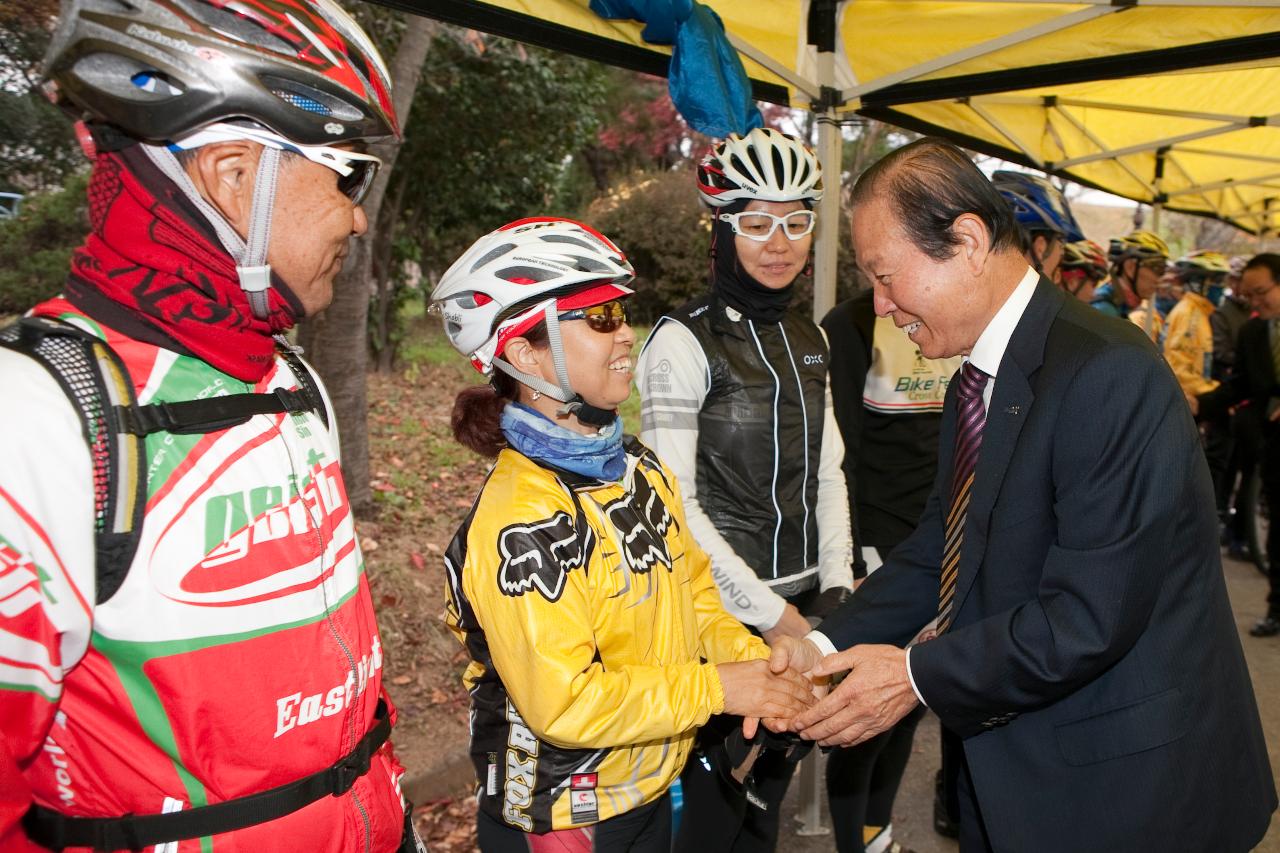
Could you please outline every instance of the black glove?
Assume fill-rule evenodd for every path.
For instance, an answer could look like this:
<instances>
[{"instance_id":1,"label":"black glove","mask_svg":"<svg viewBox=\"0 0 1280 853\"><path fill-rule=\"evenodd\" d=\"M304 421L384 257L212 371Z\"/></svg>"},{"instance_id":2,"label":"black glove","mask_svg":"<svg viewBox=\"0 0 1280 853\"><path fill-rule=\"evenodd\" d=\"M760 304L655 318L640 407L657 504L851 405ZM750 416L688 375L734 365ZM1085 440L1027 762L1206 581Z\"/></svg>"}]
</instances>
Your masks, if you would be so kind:
<instances>
[{"instance_id":1,"label":"black glove","mask_svg":"<svg viewBox=\"0 0 1280 853\"><path fill-rule=\"evenodd\" d=\"M824 619L841 606L849 597L852 591L846 587L833 587L821 592L819 596L813 602L807 615L815 617L820 621Z\"/></svg>"}]
</instances>

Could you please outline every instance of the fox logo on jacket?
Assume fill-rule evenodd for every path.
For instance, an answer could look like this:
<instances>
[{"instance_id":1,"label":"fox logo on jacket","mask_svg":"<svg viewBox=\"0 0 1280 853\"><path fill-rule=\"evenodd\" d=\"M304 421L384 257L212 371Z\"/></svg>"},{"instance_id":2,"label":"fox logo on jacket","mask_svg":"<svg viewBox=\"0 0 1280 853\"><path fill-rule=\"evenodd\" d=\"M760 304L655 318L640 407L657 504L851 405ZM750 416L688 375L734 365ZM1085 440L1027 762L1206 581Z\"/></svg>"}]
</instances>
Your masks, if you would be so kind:
<instances>
[{"instance_id":1,"label":"fox logo on jacket","mask_svg":"<svg viewBox=\"0 0 1280 853\"><path fill-rule=\"evenodd\" d=\"M594 542L594 536L589 525L582 525L586 535L581 536L572 518L566 512L560 511L548 519L530 524L510 525L500 532L498 546L502 559L498 572L498 584L505 595L516 597L536 588L550 603L560 598L569 571L584 566Z\"/></svg>"},{"instance_id":2,"label":"fox logo on jacket","mask_svg":"<svg viewBox=\"0 0 1280 853\"><path fill-rule=\"evenodd\" d=\"M639 574L648 573L657 562L671 570L672 562L665 535L673 520L665 504L646 478L637 471L632 490L604 507L606 515L622 537L624 557L631 571Z\"/></svg>"}]
</instances>

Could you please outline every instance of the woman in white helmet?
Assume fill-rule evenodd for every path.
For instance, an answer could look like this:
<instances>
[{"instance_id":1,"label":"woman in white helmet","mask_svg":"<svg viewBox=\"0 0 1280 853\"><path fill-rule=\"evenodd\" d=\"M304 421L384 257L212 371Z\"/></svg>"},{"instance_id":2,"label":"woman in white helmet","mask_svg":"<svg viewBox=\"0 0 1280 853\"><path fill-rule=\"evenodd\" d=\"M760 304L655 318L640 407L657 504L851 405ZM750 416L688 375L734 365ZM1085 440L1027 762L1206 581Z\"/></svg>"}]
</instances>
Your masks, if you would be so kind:
<instances>
[{"instance_id":1,"label":"woman in white helmet","mask_svg":"<svg viewBox=\"0 0 1280 853\"><path fill-rule=\"evenodd\" d=\"M516 221L480 239L445 274L431 297L451 341L491 382L459 393L451 420L456 439L473 450L497 458L486 484L446 552L448 621L472 657L463 679L472 697L471 751L478 780L477 840L483 851L553 849L669 851L671 821L668 788L684 767L698 727L722 711L751 717L786 716L811 701L806 681L797 674L769 675L766 647L723 611L706 556L685 523L675 479L653 453L623 433L616 407L629 395L634 337L624 313L633 269L614 244L593 229L569 219L539 218Z\"/></svg>"},{"instance_id":2,"label":"woman in white helmet","mask_svg":"<svg viewBox=\"0 0 1280 853\"><path fill-rule=\"evenodd\" d=\"M698 191L713 214L709 292L661 318L640 356L636 379L642 396L642 439L673 469L683 488L685 513L694 536L711 557L725 609L770 642L781 636L801 637L810 631L807 615L820 616L836 606L851 590L853 553L841 441L829 396L827 339L803 309L795 307L796 281L808 265L817 213L812 209L823 193L821 168L814 154L800 140L771 129L756 129L743 136L733 135L714 146L697 169ZM771 850L776 842L778 809L797 759L795 750L770 749L763 753L745 784L754 790L744 815L729 808L712 775L691 762L683 780L685 810L694 819L682 820L677 849ZM718 721L703 733L703 748L711 750L714 729L732 730L733 721ZM712 826L719 828L690 836L690 831Z\"/></svg>"}]
</instances>

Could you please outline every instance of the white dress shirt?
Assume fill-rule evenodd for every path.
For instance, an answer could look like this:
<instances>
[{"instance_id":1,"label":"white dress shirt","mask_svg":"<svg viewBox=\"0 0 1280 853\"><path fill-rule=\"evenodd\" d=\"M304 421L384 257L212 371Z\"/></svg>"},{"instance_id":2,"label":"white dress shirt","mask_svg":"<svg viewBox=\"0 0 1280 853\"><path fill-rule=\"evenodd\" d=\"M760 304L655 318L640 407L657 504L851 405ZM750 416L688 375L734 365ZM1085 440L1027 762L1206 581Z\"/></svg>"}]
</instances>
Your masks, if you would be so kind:
<instances>
[{"instance_id":1,"label":"white dress shirt","mask_svg":"<svg viewBox=\"0 0 1280 853\"><path fill-rule=\"evenodd\" d=\"M1041 275L1029 266L1019 283L982 332L965 361L970 362L989 376L983 394L984 409L988 409L1000 365L1012 335L1033 295ZM825 656L837 652L831 640L816 629L806 636ZM906 654L908 676L913 690L922 704L928 705L915 682L911 671L909 647Z\"/></svg>"}]
</instances>

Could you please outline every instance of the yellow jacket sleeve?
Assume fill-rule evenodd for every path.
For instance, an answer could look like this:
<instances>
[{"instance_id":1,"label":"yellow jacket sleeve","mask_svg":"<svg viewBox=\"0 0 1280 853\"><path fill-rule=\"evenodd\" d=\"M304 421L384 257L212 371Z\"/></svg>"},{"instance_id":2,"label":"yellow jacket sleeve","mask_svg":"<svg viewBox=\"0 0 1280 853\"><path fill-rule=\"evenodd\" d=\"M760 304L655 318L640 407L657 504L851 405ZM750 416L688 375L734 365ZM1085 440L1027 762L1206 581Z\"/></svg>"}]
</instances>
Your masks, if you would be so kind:
<instances>
[{"instance_id":1,"label":"yellow jacket sleeve","mask_svg":"<svg viewBox=\"0 0 1280 853\"><path fill-rule=\"evenodd\" d=\"M542 582L555 596L548 596L535 586L513 595L510 583L504 593L501 579L503 558L498 552L495 531L500 524L477 524L471 530L462 586L484 631L492 663L527 726L539 737L565 748L594 748L640 743L673 737L697 727L723 708L723 692L713 664L702 664L696 657L667 665L623 664L604 668L596 643L600 605L593 606L590 574L605 572L599 561L600 542L596 542L587 566L570 567L559 584ZM566 494L546 491L546 506L511 506L499 497L490 514L509 522L512 518L550 518L561 512L573 518L576 511ZM565 556L564 528L544 541L545 551L531 559L549 560ZM657 635L653 642L662 644L666 638Z\"/></svg>"}]
</instances>

